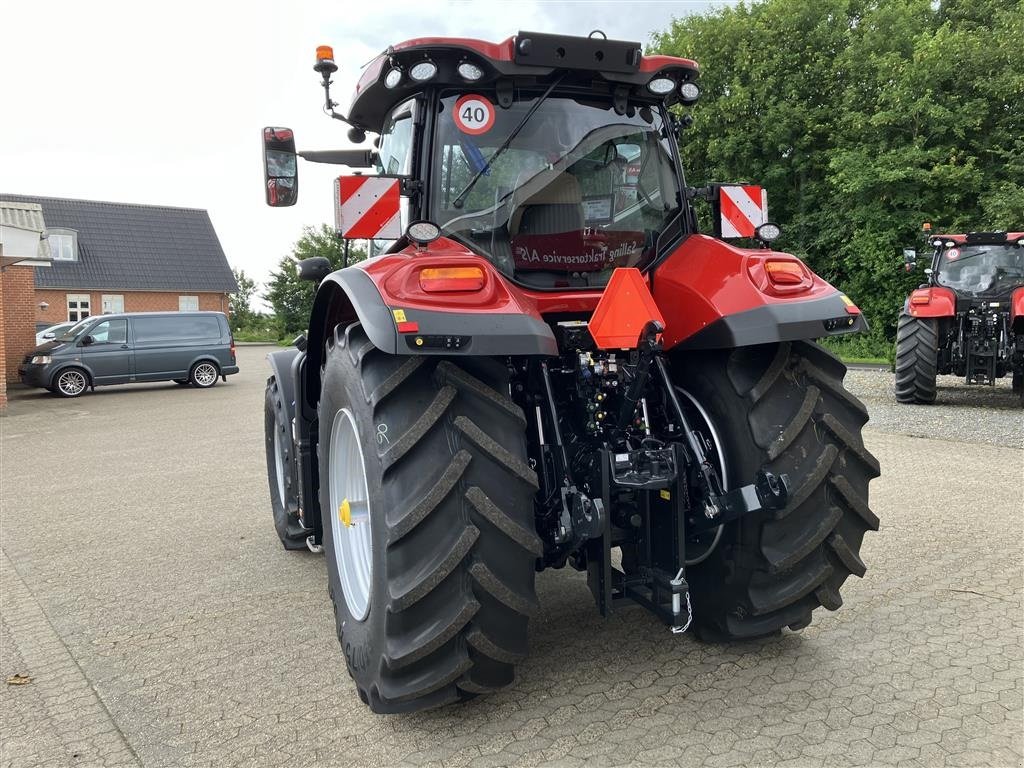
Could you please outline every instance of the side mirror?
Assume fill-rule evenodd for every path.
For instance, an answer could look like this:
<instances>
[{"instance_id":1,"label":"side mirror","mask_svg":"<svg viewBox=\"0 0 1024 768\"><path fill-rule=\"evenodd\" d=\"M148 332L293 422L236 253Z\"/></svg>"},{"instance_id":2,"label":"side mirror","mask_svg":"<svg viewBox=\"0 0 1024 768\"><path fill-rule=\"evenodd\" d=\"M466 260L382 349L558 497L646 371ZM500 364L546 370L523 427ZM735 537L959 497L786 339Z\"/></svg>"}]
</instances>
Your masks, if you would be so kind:
<instances>
[{"instance_id":1,"label":"side mirror","mask_svg":"<svg viewBox=\"0 0 1024 768\"><path fill-rule=\"evenodd\" d=\"M42 338L45 339L52 339L56 338L56 333L51 331L43 334Z\"/></svg>"},{"instance_id":2,"label":"side mirror","mask_svg":"<svg viewBox=\"0 0 1024 768\"><path fill-rule=\"evenodd\" d=\"M916 258L917 254L915 249L902 249L905 265L905 271L910 272L916 265Z\"/></svg>"},{"instance_id":3,"label":"side mirror","mask_svg":"<svg viewBox=\"0 0 1024 768\"><path fill-rule=\"evenodd\" d=\"M85 335L81 341L81 345L84 346L92 345L95 341L92 335Z\"/></svg>"},{"instance_id":4,"label":"side mirror","mask_svg":"<svg viewBox=\"0 0 1024 768\"><path fill-rule=\"evenodd\" d=\"M296 266L298 277L302 280L314 281L318 283L331 273L332 269L330 261L325 257L310 257L299 261Z\"/></svg>"},{"instance_id":5,"label":"side mirror","mask_svg":"<svg viewBox=\"0 0 1024 768\"><path fill-rule=\"evenodd\" d=\"M297 157L293 130L288 128L265 127L263 133L266 204L273 207L285 207L294 205L297 201L298 184L297 171Z\"/></svg>"}]
</instances>

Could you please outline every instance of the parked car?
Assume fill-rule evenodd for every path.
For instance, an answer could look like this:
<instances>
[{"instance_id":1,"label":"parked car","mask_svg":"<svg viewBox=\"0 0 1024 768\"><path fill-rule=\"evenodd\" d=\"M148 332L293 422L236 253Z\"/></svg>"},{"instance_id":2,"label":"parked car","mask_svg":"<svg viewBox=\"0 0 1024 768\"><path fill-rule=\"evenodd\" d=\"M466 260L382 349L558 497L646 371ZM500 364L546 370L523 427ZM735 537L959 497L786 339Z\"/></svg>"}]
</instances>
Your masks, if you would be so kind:
<instances>
[{"instance_id":1,"label":"parked car","mask_svg":"<svg viewBox=\"0 0 1024 768\"><path fill-rule=\"evenodd\" d=\"M36 333L36 339L37 345L41 345L62 335L77 323L74 321L68 321L49 326Z\"/></svg>"},{"instance_id":2,"label":"parked car","mask_svg":"<svg viewBox=\"0 0 1024 768\"><path fill-rule=\"evenodd\" d=\"M153 313L110 314L87 318L25 356L18 370L22 382L30 386L45 388L64 397L76 397L95 386L169 380L202 388L213 387L219 379L238 372L234 342L225 314L217 312L159 312Z\"/></svg>"}]
</instances>

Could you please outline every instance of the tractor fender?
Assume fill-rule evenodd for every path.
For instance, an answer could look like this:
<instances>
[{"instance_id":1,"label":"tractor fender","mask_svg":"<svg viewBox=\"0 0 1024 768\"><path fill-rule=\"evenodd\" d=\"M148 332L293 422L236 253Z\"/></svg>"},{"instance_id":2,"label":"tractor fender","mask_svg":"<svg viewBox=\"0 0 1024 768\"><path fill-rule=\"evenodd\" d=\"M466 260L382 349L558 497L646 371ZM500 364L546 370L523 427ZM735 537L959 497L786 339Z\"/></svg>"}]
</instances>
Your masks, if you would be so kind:
<instances>
[{"instance_id":1,"label":"tractor fender","mask_svg":"<svg viewBox=\"0 0 1024 768\"><path fill-rule=\"evenodd\" d=\"M281 394L289 424L295 415L297 380L296 376L302 354L299 349L293 347L269 353L266 357Z\"/></svg>"},{"instance_id":2,"label":"tractor fender","mask_svg":"<svg viewBox=\"0 0 1024 768\"><path fill-rule=\"evenodd\" d=\"M720 349L787 341L814 339L868 330L867 320L852 301L790 254L766 250L741 249L705 235L691 235L655 270L653 278L653 296L667 323L663 341L666 348L683 350ZM791 282L773 281L768 272L779 265L794 278Z\"/></svg>"},{"instance_id":3,"label":"tractor fender","mask_svg":"<svg viewBox=\"0 0 1024 768\"><path fill-rule=\"evenodd\" d=\"M488 261L447 240L445 246L432 245L426 254L393 253L329 274L318 288L310 318L307 353L305 398L314 405L319 399L319 374L329 333L338 325L359 321L372 344L385 353L405 355L558 355L555 337L529 297L503 277ZM419 288L416 271L424 267L439 265L476 266L486 274L484 289L462 300L443 294L424 294Z\"/></svg>"},{"instance_id":4,"label":"tractor fender","mask_svg":"<svg viewBox=\"0 0 1024 768\"><path fill-rule=\"evenodd\" d=\"M1024 287L1016 289L1012 294L1010 312L1011 327L1014 333L1019 334L1024 334Z\"/></svg>"},{"instance_id":5,"label":"tractor fender","mask_svg":"<svg viewBox=\"0 0 1024 768\"><path fill-rule=\"evenodd\" d=\"M955 295L951 289L935 286L927 286L912 291L905 304L904 309L906 313L913 317L920 318L932 318L953 317L955 313L956 301Z\"/></svg>"}]
</instances>

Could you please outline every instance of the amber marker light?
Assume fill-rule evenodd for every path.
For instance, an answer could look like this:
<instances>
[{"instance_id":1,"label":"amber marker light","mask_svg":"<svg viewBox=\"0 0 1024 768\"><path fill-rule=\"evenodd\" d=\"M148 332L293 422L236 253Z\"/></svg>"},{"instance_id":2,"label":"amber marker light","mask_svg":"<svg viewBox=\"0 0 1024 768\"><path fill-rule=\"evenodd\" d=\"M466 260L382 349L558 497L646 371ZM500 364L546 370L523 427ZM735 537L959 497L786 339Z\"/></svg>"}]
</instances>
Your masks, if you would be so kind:
<instances>
[{"instance_id":1,"label":"amber marker light","mask_svg":"<svg viewBox=\"0 0 1024 768\"><path fill-rule=\"evenodd\" d=\"M476 291L482 289L485 283L484 271L478 267L439 267L437 268L425 268L420 271L419 282L421 289L426 292L459 292Z\"/></svg>"},{"instance_id":2,"label":"amber marker light","mask_svg":"<svg viewBox=\"0 0 1024 768\"><path fill-rule=\"evenodd\" d=\"M770 260L765 262L764 267L772 283L780 285L798 285L805 281L805 273L798 262Z\"/></svg>"}]
</instances>

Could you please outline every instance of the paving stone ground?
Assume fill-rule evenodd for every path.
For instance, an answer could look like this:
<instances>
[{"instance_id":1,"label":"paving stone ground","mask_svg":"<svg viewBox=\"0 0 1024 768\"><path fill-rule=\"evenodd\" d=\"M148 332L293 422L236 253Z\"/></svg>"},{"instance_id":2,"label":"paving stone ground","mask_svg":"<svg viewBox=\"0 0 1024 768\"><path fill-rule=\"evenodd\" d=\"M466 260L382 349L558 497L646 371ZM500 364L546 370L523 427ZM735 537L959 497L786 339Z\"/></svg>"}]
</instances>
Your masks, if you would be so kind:
<instances>
[{"instance_id":1,"label":"paving stone ground","mask_svg":"<svg viewBox=\"0 0 1024 768\"><path fill-rule=\"evenodd\" d=\"M15 391L0 436L0 766L242 766L360 765L481 766L530 765L843 766L1021 766L1024 753L1024 497L1024 452L1012 447L911 437L890 430L865 433L884 470L870 491L883 528L865 539L866 578L847 582L838 613L819 612L803 633L713 647L674 635L642 609L628 608L603 621L595 614L582 576L572 572L545 572L537 580L542 610L532 626L532 647L515 688L462 705L410 716L374 716L357 700L334 637L322 557L280 549L270 521L262 442L263 348L242 347L242 374L206 392L162 384L102 389L78 400L61 400L39 391ZM2 685L14 673L33 677L27 686Z\"/></svg>"}]
</instances>

